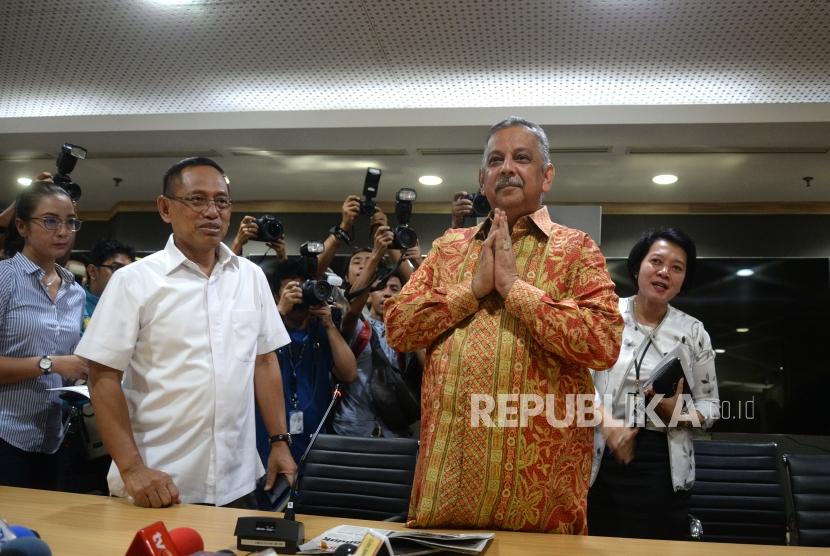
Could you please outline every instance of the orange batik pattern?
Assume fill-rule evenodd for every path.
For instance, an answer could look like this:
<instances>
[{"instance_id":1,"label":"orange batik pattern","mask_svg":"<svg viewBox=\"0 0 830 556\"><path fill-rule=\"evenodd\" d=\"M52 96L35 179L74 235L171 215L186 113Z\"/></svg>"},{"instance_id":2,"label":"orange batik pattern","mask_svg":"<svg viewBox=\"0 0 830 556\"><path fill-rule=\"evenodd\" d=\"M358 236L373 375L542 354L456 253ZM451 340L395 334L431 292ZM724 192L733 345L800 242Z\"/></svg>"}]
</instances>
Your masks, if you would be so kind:
<instances>
[{"instance_id":1,"label":"orange batik pattern","mask_svg":"<svg viewBox=\"0 0 830 556\"><path fill-rule=\"evenodd\" d=\"M618 355L622 324L614 291L602 254L587 234L552 223L545 207L514 224L512 240L519 278L505 300L495 291L479 302L470 291L485 231L482 227L449 231L436 241L427 258L400 293L386 304L386 331L390 345L405 353L424 346L428 349L422 389L421 446L412 493L408 525L416 527L459 527L571 533L586 533L586 500L591 466L593 429L572 424L558 429L548 424L544 414L529 419L525 427L471 426L471 397L475 395L522 394L555 395L556 417L565 417L564 394L594 394L588 367L601 370L612 366Z\"/></svg>"}]
</instances>

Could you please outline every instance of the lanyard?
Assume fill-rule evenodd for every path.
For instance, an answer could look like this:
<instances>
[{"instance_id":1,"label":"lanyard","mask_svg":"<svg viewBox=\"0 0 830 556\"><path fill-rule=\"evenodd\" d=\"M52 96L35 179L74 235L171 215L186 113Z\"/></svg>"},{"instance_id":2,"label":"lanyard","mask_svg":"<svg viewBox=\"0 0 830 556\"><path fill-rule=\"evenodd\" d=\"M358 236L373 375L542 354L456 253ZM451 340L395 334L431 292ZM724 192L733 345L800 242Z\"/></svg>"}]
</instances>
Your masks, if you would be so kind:
<instances>
[{"instance_id":1,"label":"lanyard","mask_svg":"<svg viewBox=\"0 0 830 556\"><path fill-rule=\"evenodd\" d=\"M649 347L652 345L652 338L650 334L638 362L637 359L637 354L635 353L633 358L635 370L636 391L639 395L640 389L640 372L642 364Z\"/></svg>"},{"instance_id":2,"label":"lanyard","mask_svg":"<svg viewBox=\"0 0 830 556\"><path fill-rule=\"evenodd\" d=\"M295 342L288 343L288 370L292 372L290 376L291 380L291 405L296 410L300 405L300 396L297 384L297 369L303 370L303 357L305 354L305 349L308 345L309 337L307 333L302 340L302 345L300 348L300 353L295 356L293 348Z\"/></svg>"},{"instance_id":3,"label":"lanyard","mask_svg":"<svg viewBox=\"0 0 830 556\"><path fill-rule=\"evenodd\" d=\"M300 401L298 388L298 371L303 372L306 353L306 348L312 343L312 360L310 365L311 379L311 386L310 390L312 397L316 391L317 381L317 367L319 363L318 358L320 350L320 343L313 338L309 326L309 330L303 338L297 342L293 341L287 346L288 366L290 373L291 404L293 410L299 409ZM295 357L294 348L294 344L301 344L299 351Z\"/></svg>"}]
</instances>

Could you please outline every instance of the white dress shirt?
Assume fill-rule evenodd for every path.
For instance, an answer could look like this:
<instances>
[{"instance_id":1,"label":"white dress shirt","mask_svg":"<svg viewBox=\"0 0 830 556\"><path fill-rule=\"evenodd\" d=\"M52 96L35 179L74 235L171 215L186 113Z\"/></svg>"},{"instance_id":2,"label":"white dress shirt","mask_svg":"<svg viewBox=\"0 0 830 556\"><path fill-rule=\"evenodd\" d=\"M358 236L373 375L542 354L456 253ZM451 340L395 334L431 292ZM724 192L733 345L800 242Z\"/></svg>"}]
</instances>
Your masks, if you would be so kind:
<instances>
[{"instance_id":1,"label":"white dress shirt","mask_svg":"<svg viewBox=\"0 0 830 556\"><path fill-rule=\"evenodd\" d=\"M118 271L112 276L75 354L123 372L122 386L130 415L133 435L145 465L168 473L180 490L182 502L224 505L254 490L256 478L265 473L256 450L254 410L254 364L256 355L268 353L290 342L262 270L250 261L236 256L221 243L217 262L209 277L181 253L171 236L164 249ZM115 496L128 496L115 463L107 476L110 490Z\"/></svg>"}]
</instances>

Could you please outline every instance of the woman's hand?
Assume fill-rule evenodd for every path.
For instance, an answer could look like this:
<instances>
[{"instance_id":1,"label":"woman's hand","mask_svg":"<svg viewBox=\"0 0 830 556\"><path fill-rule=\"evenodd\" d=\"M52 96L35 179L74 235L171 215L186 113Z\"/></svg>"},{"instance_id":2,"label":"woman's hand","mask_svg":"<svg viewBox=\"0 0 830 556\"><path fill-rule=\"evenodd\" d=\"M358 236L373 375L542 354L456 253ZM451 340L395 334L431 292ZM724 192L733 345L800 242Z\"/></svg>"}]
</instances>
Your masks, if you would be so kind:
<instances>
[{"instance_id":1,"label":"woman's hand","mask_svg":"<svg viewBox=\"0 0 830 556\"><path fill-rule=\"evenodd\" d=\"M611 426L607 428L606 444L611 451L616 461L623 464L628 464L633 460L636 443L636 436L639 430L638 428L624 427L621 422L621 426Z\"/></svg>"},{"instance_id":2,"label":"woman's hand","mask_svg":"<svg viewBox=\"0 0 830 556\"><path fill-rule=\"evenodd\" d=\"M682 377L678 382L673 396L669 397L663 396L662 398L654 408L657 415L663 422L664 426L668 426L671 421L678 403L683 404L682 395L685 381ZM651 399L656 395L652 385L645 392L646 404L650 403Z\"/></svg>"}]
</instances>

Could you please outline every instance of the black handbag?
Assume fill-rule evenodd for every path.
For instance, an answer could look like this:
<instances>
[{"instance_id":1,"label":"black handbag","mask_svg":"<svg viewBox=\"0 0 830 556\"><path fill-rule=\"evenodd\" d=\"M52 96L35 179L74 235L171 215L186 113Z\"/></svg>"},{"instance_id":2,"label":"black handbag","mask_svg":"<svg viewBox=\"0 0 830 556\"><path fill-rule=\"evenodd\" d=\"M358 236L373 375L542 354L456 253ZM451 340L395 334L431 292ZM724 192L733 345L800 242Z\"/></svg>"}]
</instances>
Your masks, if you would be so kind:
<instances>
[{"instance_id":1,"label":"black handbag","mask_svg":"<svg viewBox=\"0 0 830 556\"><path fill-rule=\"evenodd\" d=\"M370 341L372 356L372 372L369 379L369 386L372 405L377 415L389 429L396 432L404 430L420 418L420 399L407 384L407 380L402 371L392 364L381 348L376 334L373 329Z\"/></svg>"}]
</instances>

